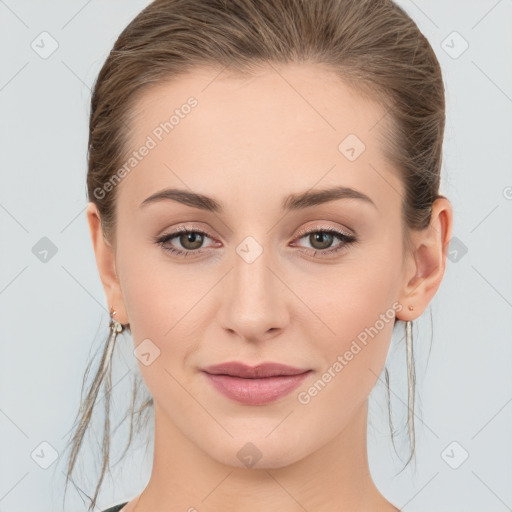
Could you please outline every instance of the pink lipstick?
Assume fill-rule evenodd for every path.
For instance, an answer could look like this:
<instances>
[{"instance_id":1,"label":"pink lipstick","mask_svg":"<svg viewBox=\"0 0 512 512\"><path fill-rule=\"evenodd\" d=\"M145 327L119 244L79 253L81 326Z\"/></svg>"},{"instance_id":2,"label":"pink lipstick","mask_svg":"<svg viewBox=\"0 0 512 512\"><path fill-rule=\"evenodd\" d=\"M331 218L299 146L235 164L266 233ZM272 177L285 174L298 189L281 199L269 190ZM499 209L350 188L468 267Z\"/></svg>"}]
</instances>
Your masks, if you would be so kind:
<instances>
[{"instance_id":1,"label":"pink lipstick","mask_svg":"<svg viewBox=\"0 0 512 512\"><path fill-rule=\"evenodd\" d=\"M312 369L301 369L277 363L265 363L252 367L239 362L230 362L211 366L201 369L215 389L227 397L240 403L251 405L261 405L266 404L286 395L301 384L310 373Z\"/></svg>"}]
</instances>

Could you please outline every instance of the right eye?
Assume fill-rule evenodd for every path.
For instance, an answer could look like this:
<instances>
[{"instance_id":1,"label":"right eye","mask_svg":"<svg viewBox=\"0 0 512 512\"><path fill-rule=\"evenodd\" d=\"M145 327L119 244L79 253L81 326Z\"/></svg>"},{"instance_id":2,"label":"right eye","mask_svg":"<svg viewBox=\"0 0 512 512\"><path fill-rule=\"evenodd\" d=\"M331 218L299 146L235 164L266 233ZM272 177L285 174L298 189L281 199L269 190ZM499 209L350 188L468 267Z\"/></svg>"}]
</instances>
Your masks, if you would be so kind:
<instances>
[{"instance_id":1,"label":"right eye","mask_svg":"<svg viewBox=\"0 0 512 512\"><path fill-rule=\"evenodd\" d=\"M161 236L156 241L164 250L178 256L187 257L194 256L202 254L205 249L201 247L205 238L210 238L206 232L196 229L189 229L181 227L172 232ZM176 237L181 245L182 249L176 247L172 245L167 244Z\"/></svg>"}]
</instances>

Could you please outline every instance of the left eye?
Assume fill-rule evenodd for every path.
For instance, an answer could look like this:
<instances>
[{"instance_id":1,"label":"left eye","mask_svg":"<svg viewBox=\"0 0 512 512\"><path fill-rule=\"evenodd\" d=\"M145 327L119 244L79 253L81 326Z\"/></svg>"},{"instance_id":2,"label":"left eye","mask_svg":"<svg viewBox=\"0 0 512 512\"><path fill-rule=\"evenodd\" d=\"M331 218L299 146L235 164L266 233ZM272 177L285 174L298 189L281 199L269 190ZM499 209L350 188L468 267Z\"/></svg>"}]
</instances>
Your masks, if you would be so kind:
<instances>
[{"instance_id":1,"label":"left eye","mask_svg":"<svg viewBox=\"0 0 512 512\"><path fill-rule=\"evenodd\" d=\"M305 232L301 234L300 239L308 237L308 240L311 245L315 255L319 252L323 255L336 253L351 244L356 242L356 238L352 235L347 234L334 228L324 228ZM333 239L338 239L340 243L332 248Z\"/></svg>"}]
</instances>

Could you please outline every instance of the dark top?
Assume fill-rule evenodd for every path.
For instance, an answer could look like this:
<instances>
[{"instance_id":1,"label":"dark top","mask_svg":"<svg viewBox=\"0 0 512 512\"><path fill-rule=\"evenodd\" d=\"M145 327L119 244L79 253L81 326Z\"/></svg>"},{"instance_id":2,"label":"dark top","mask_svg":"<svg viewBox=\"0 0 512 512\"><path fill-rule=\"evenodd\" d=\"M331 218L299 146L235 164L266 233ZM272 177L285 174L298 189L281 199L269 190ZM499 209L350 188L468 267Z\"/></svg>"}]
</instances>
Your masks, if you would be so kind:
<instances>
[{"instance_id":1,"label":"dark top","mask_svg":"<svg viewBox=\"0 0 512 512\"><path fill-rule=\"evenodd\" d=\"M102 512L117 512L121 510L121 508L125 506L128 502L125 502L107 509Z\"/></svg>"}]
</instances>

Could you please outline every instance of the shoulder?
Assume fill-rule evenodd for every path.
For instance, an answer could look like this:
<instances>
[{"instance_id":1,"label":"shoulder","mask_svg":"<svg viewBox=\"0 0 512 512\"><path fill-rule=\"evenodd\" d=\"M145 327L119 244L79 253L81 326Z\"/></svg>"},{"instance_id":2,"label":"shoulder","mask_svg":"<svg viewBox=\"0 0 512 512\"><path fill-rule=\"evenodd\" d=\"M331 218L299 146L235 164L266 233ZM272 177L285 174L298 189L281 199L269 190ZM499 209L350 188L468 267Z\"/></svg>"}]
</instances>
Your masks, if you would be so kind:
<instances>
[{"instance_id":1,"label":"shoulder","mask_svg":"<svg viewBox=\"0 0 512 512\"><path fill-rule=\"evenodd\" d=\"M109 508L101 512L117 512L121 510L121 508L125 506L128 502L125 502Z\"/></svg>"}]
</instances>

